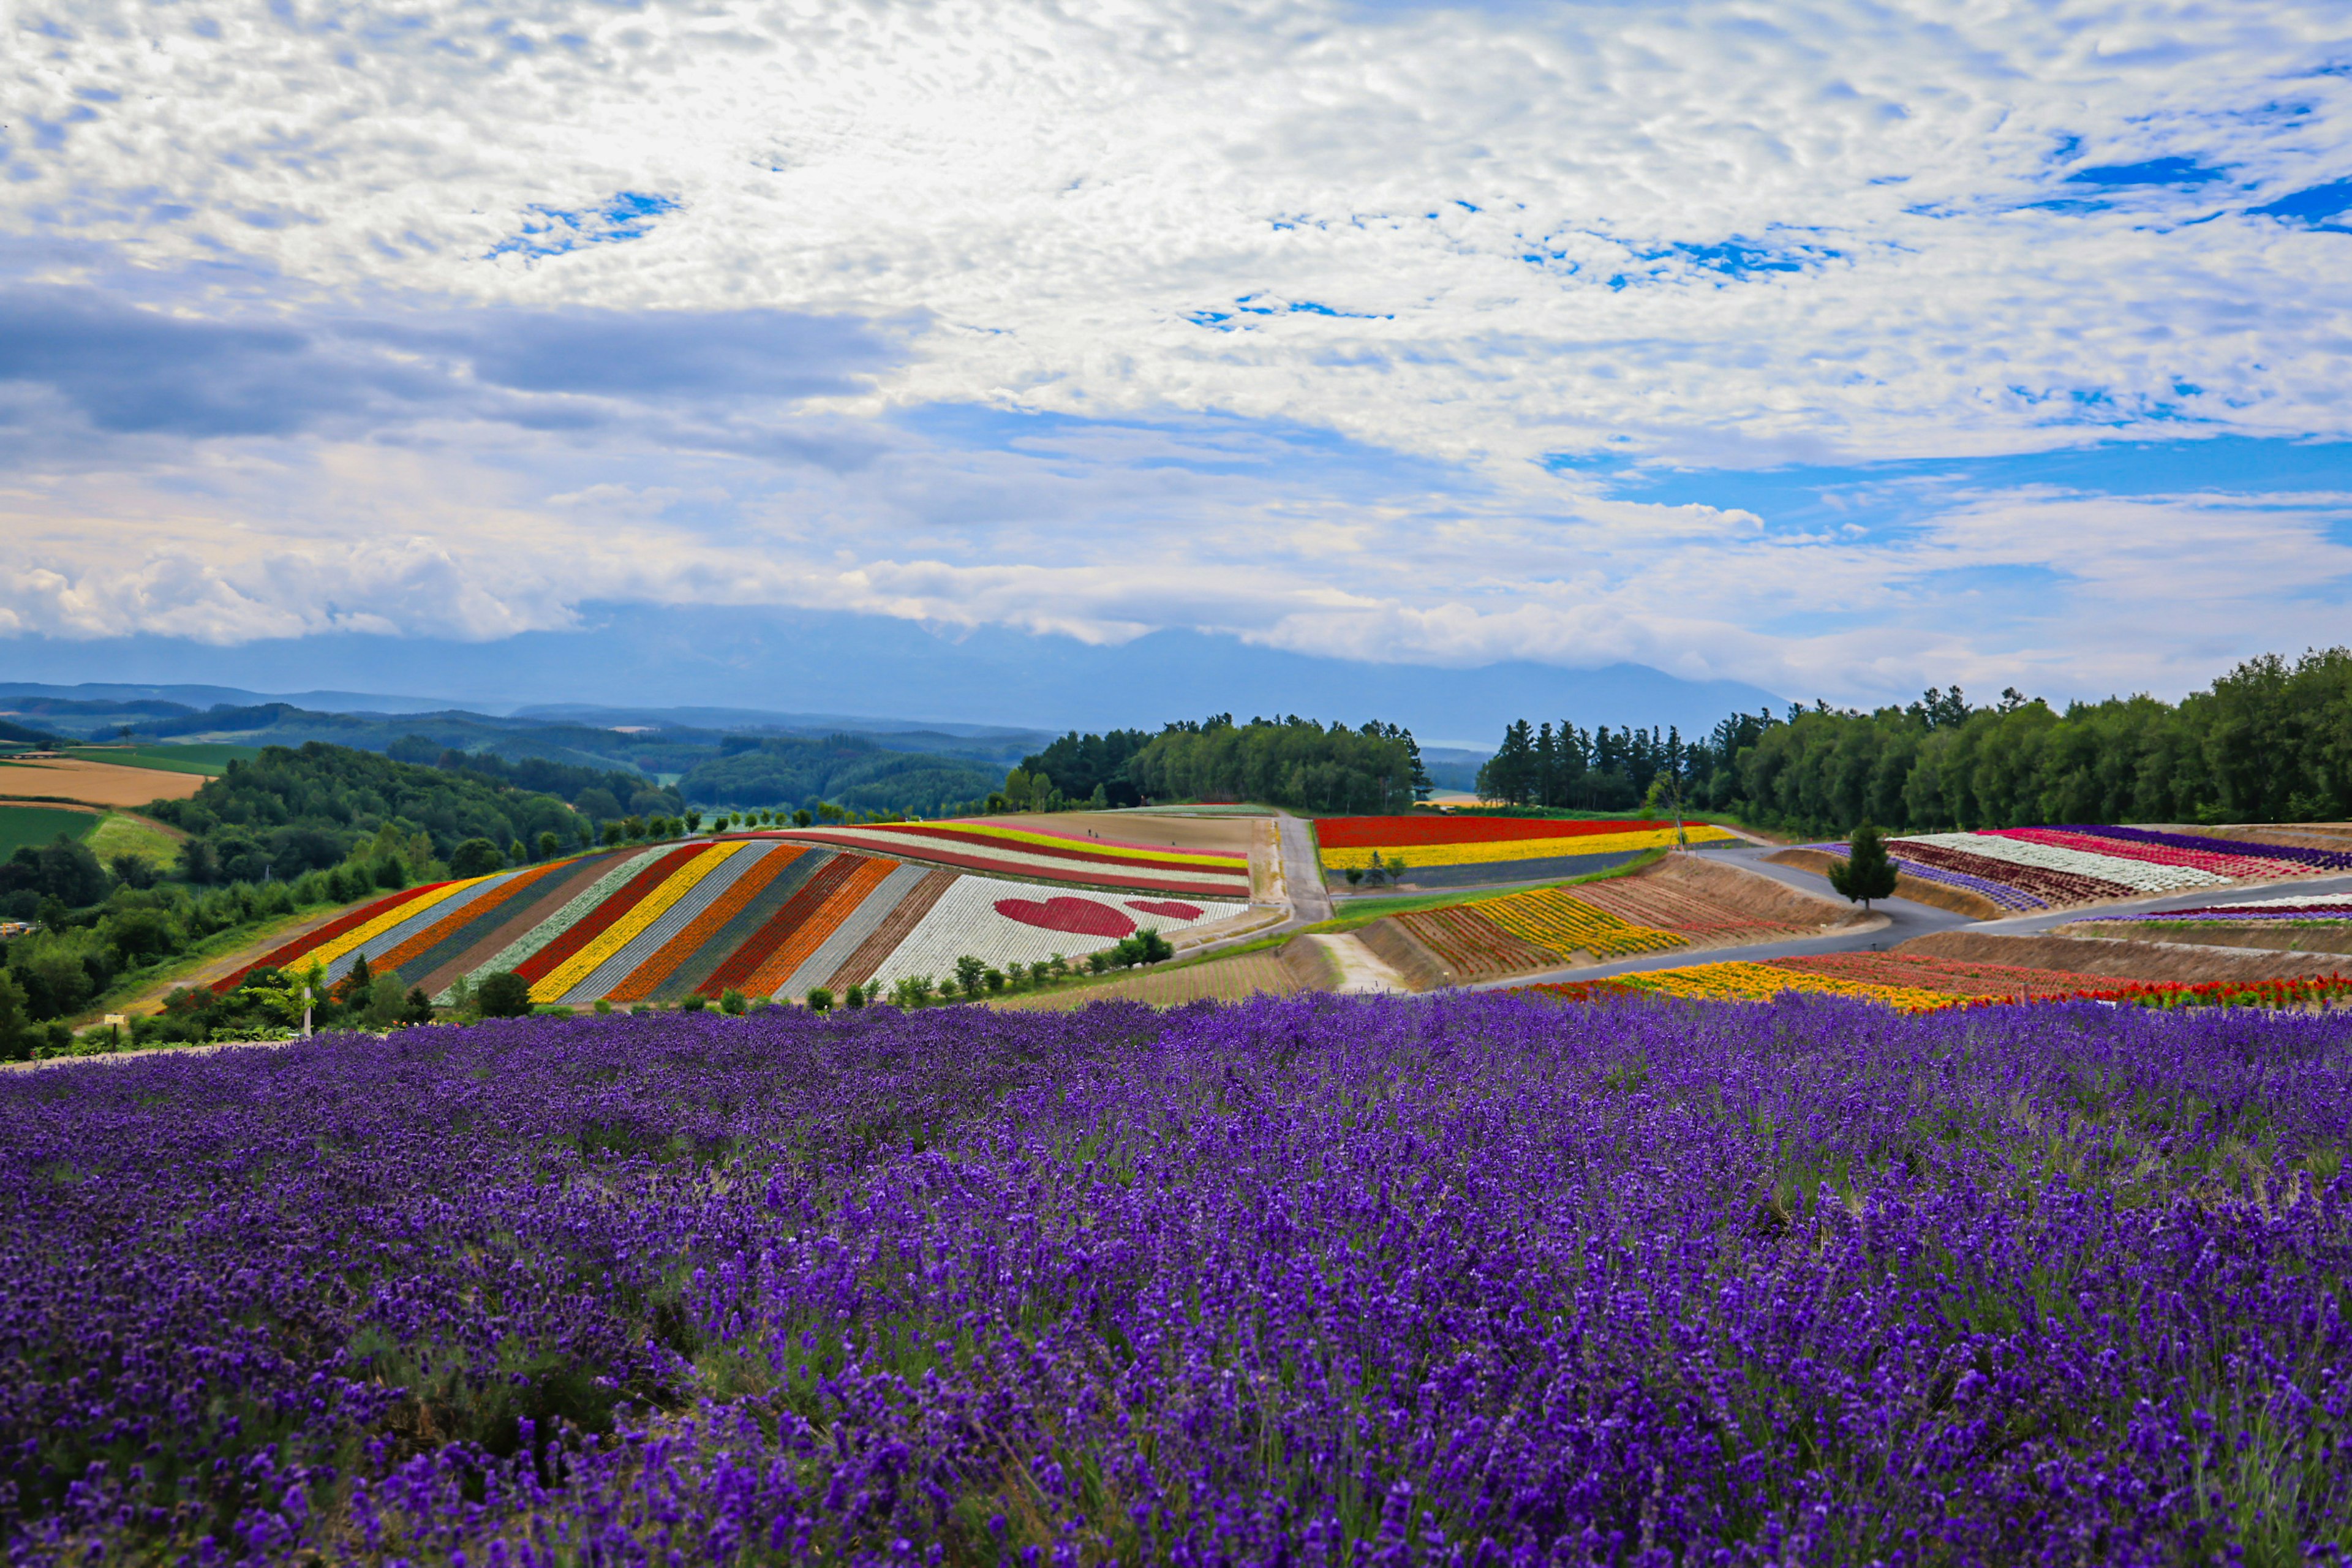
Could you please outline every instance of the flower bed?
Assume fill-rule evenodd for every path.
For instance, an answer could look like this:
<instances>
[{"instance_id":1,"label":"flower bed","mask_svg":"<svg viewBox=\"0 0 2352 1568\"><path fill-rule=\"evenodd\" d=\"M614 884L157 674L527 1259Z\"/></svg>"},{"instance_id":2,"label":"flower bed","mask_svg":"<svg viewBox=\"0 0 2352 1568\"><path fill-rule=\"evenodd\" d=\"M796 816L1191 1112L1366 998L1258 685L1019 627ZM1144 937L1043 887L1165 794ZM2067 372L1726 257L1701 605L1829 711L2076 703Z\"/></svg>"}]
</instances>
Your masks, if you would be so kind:
<instances>
[{"instance_id":1,"label":"flower bed","mask_svg":"<svg viewBox=\"0 0 2352 1568\"><path fill-rule=\"evenodd\" d=\"M1620 854L1673 847L1676 840L1674 827L1664 827L1540 837L1520 837L1492 840L1412 846L1322 847L1321 861L1328 872L1372 867L1377 856L1382 863L1402 858L1409 867L1429 868L1491 864L1574 856ZM1687 841L1694 845L1733 840L1734 836L1703 823L1687 828Z\"/></svg>"},{"instance_id":2,"label":"flower bed","mask_svg":"<svg viewBox=\"0 0 2352 1568\"><path fill-rule=\"evenodd\" d=\"M1140 1007L547 1020L78 1064L0 1078L0 1232L9 1561L31 1568L97 1563L752 1564L791 1563L2333 1563L2352 1552L2352 1316L2342 1310L2352 1017L2063 1006L1916 1017L1822 996L1778 1005L1562 1007L1464 994L1412 1000L1313 997L1159 1015Z\"/></svg>"},{"instance_id":3,"label":"flower bed","mask_svg":"<svg viewBox=\"0 0 2352 1568\"><path fill-rule=\"evenodd\" d=\"M2294 862L2277 858L2177 847L2103 837L2071 828L2016 828L1990 830L1990 835L2070 848L2107 858L2144 862L2154 865L2184 867L2205 872L2222 881L2261 879L2300 875L2305 868Z\"/></svg>"},{"instance_id":4,"label":"flower bed","mask_svg":"<svg viewBox=\"0 0 2352 1568\"><path fill-rule=\"evenodd\" d=\"M1248 897L1251 889L1247 857L1196 854L997 828L984 825L908 824L782 830L766 835L796 842L835 846L982 873L995 873L1091 888L1130 889L1186 897Z\"/></svg>"},{"instance_id":5,"label":"flower bed","mask_svg":"<svg viewBox=\"0 0 2352 1568\"><path fill-rule=\"evenodd\" d=\"M1565 957L1581 950L1601 959L1671 950L1686 945L1685 938L1670 931L1635 924L1582 898L1557 889L1540 889L1481 901L1475 908L1479 915L1523 940Z\"/></svg>"}]
</instances>

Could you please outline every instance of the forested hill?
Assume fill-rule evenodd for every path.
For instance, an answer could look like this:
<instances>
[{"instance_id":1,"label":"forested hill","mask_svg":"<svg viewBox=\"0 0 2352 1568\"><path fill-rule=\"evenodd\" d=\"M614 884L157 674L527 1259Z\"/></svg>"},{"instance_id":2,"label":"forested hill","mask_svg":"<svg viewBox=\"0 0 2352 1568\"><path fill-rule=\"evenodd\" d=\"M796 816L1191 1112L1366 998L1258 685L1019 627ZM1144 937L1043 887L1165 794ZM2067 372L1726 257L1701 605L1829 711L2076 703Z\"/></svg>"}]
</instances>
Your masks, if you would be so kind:
<instances>
[{"instance_id":1,"label":"forested hill","mask_svg":"<svg viewBox=\"0 0 2352 1568\"><path fill-rule=\"evenodd\" d=\"M688 803L725 806L764 806L824 801L851 811L940 815L988 794L999 775L993 769L955 757L890 751L859 736L836 735L824 738L730 736L719 743L719 755L698 763L680 777L677 789Z\"/></svg>"},{"instance_id":2,"label":"forested hill","mask_svg":"<svg viewBox=\"0 0 2352 1568\"><path fill-rule=\"evenodd\" d=\"M1673 731L1584 731L1573 724L1512 725L1480 776L1480 794L1513 805L1619 807L1681 782L1686 805L1810 833L1844 833L1864 821L1913 831L2063 823L2296 821L2352 818L2352 648L2313 650L2294 662L2273 655L2250 660L2175 705L2145 695L2070 704L2062 710L2012 690L1993 705L1971 705L1958 687L1872 712L1828 708L1730 716L1709 735L1687 742Z\"/></svg>"},{"instance_id":3,"label":"forested hill","mask_svg":"<svg viewBox=\"0 0 2352 1568\"><path fill-rule=\"evenodd\" d=\"M446 860L467 839L485 838L503 851L519 843L535 850L542 834L551 833L565 850L591 840L596 821L552 794L522 789L467 769L409 764L375 753L312 742L298 749L268 747L251 762L236 763L187 800L156 803L152 815L191 834L204 848L187 856L191 880L258 881L268 875L282 880L341 864L362 840L374 837L386 826L429 840L430 853L407 857L417 861ZM656 793L650 803L663 805L676 797ZM624 775L607 775L607 784L626 784Z\"/></svg>"}]
</instances>

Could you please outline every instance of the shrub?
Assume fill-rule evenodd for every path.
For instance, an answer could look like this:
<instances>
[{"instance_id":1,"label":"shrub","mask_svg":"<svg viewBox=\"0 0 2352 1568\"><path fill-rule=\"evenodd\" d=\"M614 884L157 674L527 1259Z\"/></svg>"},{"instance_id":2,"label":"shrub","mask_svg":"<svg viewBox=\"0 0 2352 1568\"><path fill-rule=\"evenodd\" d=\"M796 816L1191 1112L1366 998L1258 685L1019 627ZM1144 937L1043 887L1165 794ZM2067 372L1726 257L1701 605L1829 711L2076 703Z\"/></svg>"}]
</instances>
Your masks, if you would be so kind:
<instances>
[{"instance_id":1,"label":"shrub","mask_svg":"<svg viewBox=\"0 0 2352 1568\"><path fill-rule=\"evenodd\" d=\"M503 868L506 862L504 855L492 841L486 837L473 837L461 842L451 853L449 869L453 879L467 879L488 875Z\"/></svg>"},{"instance_id":2,"label":"shrub","mask_svg":"<svg viewBox=\"0 0 2352 1568\"><path fill-rule=\"evenodd\" d=\"M484 1017L520 1017L532 1011L529 982L511 971L498 971L483 977L475 993L476 1005Z\"/></svg>"},{"instance_id":3,"label":"shrub","mask_svg":"<svg viewBox=\"0 0 2352 1568\"><path fill-rule=\"evenodd\" d=\"M740 1016L746 1011L747 1000L744 993L739 989L730 987L724 991L719 1000L719 1005L722 1012L734 1016Z\"/></svg>"},{"instance_id":4,"label":"shrub","mask_svg":"<svg viewBox=\"0 0 2352 1568\"><path fill-rule=\"evenodd\" d=\"M821 1013L830 1010L834 1004L834 997L829 989L820 986L812 988L806 994L806 1002L810 1011Z\"/></svg>"}]
</instances>

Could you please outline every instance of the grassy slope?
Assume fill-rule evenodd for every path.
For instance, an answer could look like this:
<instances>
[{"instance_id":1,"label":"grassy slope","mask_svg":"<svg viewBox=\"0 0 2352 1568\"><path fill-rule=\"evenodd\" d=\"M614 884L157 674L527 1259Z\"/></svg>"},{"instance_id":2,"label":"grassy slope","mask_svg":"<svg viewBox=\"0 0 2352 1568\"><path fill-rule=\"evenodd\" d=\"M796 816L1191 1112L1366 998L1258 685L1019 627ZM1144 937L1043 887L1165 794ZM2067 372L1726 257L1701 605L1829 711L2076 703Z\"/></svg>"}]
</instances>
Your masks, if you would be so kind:
<instances>
[{"instance_id":1,"label":"grassy slope","mask_svg":"<svg viewBox=\"0 0 2352 1568\"><path fill-rule=\"evenodd\" d=\"M33 805L0 805L0 859L11 855L21 847L47 845L62 831L69 839L80 840L89 836L101 820L99 813Z\"/></svg>"},{"instance_id":2,"label":"grassy slope","mask_svg":"<svg viewBox=\"0 0 2352 1568\"><path fill-rule=\"evenodd\" d=\"M87 841L93 852L110 865L118 855L133 855L162 869L169 868L176 858L179 843L185 836L134 813L110 812L101 818Z\"/></svg>"}]
</instances>

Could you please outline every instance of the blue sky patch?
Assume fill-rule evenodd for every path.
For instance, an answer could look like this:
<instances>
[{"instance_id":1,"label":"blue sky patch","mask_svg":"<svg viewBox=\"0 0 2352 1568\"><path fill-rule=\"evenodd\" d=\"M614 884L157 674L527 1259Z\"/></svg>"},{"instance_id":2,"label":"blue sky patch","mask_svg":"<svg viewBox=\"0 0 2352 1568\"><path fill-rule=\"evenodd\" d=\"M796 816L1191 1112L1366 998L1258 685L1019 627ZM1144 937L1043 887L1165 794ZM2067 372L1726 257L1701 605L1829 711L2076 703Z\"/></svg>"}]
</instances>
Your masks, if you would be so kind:
<instances>
[{"instance_id":1,"label":"blue sky patch","mask_svg":"<svg viewBox=\"0 0 2352 1568\"><path fill-rule=\"evenodd\" d=\"M2284 195L2273 202L2249 209L2252 215L2272 216L2299 222L2313 227L2352 233L2344 224L2327 221L2337 218L2352 207L2352 179L2345 179L2310 187Z\"/></svg>"},{"instance_id":2,"label":"blue sky patch","mask_svg":"<svg viewBox=\"0 0 2352 1568\"><path fill-rule=\"evenodd\" d=\"M2137 163L2100 165L2082 168L2066 177L2065 184L2106 188L2195 185L2226 178L2225 171L2202 165L2190 157L2168 156Z\"/></svg>"},{"instance_id":3,"label":"blue sky patch","mask_svg":"<svg viewBox=\"0 0 2352 1568\"><path fill-rule=\"evenodd\" d=\"M677 200L657 195L623 191L593 208L572 210L532 205L526 210L538 216L538 221L526 220L520 233L491 247L485 259L513 252L533 259L567 253L583 246L632 240L650 233L656 219L678 208Z\"/></svg>"}]
</instances>

